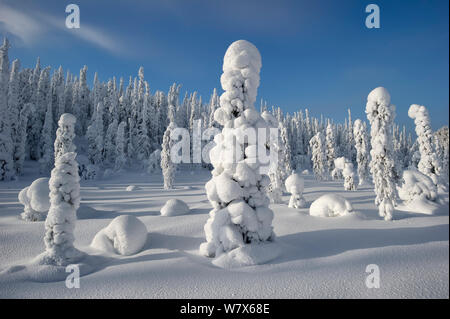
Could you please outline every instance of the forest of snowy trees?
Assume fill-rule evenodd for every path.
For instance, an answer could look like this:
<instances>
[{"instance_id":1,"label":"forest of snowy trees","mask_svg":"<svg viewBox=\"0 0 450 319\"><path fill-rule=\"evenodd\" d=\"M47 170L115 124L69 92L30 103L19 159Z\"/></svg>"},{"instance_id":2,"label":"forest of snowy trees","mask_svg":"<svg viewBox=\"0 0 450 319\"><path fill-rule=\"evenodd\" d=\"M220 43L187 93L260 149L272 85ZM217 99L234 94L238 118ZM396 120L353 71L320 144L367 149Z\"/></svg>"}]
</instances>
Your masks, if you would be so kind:
<instances>
[{"instance_id":1,"label":"forest of snowy trees","mask_svg":"<svg viewBox=\"0 0 450 319\"><path fill-rule=\"evenodd\" d=\"M48 175L54 166L54 143L60 115L71 112L76 118L75 129L80 178L85 179L95 179L119 170L138 167L146 171L153 171L161 156L169 156L162 151L165 133L170 123L174 127L187 128L191 133L197 120L201 120L201 130L220 126L214 119L214 113L220 106L218 93L215 88L208 102L204 102L197 92L187 93L180 97L181 85L173 84L166 93L158 90L151 92L149 83L144 79L144 68L139 68L137 76L126 80L113 78L101 83L96 72L92 88L87 83L88 66L84 66L77 76L58 68L52 71L50 67L42 67L38 58L35 68L21 68L19 59L10 62L8 57L9 41L5 38L0 50L0 180L13 180L22 173L24 160L38 160L42 174ZM268 112L278 120L278 126L284 149L281 155L283 164L286 168L301 171L307 169L314 172L319 179L337 178L341 177L333 165L336 158L344 157L356 168L360 183L367 181L369 176L370 146L369 127L363 119L353 120L349 108L348 117L342 125L322 116L318 118L312 117L307 109L285 114L280 107L269 107L261 100L261 113ZM394 162L392 175L396 183L400 181L404 169L421 167L420 142L424 137L417 139L394 122L391 129L392 151ZM425 146L442 164L439 174L448 178L449 147L448 142L448 127L444 127L436 132L428 132ZM202 165L190 163L190 168ZM170 167L171 172L176 168Z\"/></svg>"}]
</instances>

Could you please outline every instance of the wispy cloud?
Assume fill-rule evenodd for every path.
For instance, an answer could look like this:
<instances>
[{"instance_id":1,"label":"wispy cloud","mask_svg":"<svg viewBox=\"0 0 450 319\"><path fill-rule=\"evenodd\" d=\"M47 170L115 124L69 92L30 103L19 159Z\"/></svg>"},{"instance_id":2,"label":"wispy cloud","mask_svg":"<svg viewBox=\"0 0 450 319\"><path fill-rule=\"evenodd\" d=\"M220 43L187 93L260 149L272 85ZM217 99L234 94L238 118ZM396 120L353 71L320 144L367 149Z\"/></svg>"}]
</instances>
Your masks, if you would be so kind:
<instances>
[{"instance_id":1,"label":"wispy cloud","mask_svg":"<svg viewBox=\"0 0 450 319\"><path fill-rule=\"evenodd\" d=\"M98 28L82 23L80 29L68 29L65 25L65 18L57 17L34 10L32 14L23 10L19 10L0 2L0 30L16 37L26 46L32 46L44 38L51 33L59 32L69 36L78 38L90 44L115 54L124 54L124 47L119 39Z\"/></svg>"}]
</instances>

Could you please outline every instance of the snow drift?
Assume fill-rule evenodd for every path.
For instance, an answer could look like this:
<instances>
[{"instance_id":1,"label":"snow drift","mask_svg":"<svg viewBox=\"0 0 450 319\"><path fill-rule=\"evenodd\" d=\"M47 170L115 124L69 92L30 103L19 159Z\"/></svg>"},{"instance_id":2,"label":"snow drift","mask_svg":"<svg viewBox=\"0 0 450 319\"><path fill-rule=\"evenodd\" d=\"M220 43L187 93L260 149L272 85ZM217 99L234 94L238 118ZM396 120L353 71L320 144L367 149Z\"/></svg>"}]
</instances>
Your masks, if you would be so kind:
<instances>
[{"instance_id":1,"label":"snow drift","mask_svg":"<svg viewBox=\"0 0 450 319\"><path fill-rule=\"evenodd\" d=\"M328 217L332 217L341 216L347 215L353 211L351 203L343 197L336 194L325 194L320 197L313 202L310 207L310 216Z\"/></svg>"},{"instance_id":2,"label":"snow drift","mask_svg":"<svg viewBox=\"0 0 450 319\"><path fill-rule=\"evenodd\" d=\"M178 199L171 199L166 202L166 204L161 208L160 213L161 211L161 216L173 216L184 215L189 213L189 208L187 204L183 201Z\"/></svg>"}]
</instances>

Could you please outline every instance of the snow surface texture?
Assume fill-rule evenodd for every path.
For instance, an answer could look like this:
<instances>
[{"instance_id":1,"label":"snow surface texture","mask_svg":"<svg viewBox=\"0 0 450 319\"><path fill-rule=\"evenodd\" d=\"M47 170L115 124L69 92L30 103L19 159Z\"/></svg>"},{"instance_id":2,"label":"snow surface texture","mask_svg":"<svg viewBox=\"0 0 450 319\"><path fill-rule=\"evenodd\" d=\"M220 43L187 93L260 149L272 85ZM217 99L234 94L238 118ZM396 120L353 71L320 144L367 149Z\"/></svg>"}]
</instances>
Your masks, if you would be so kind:
<instances>
[{"instance_id":1,"label":"snow surface texture","mask_svg":"<svg viewBox=\"0 0 450 319\"><path fill-rule=\"evenodd\" d=\"M321 196L312 203L310 207L309 212L311 216L328 217L344 216L347 215L353 211L353 208L349 201L339 195L335 194L327 194Z\"/></svg>"},{"instance_id":2,"label":"snow surface texture","mask_svg":"<svg viewBox=\"0 0 450 319\"><path fill-rule=\"evenodd\" d=\"M178 199L171 199L166 202L166 203L161 209L161 216L173 216L184 215L189 213L189 208L187 204L183 201Z\"/></svg>"},{"instance_id":3,"label":"snow surface texture","mask_svg":"<svg viewBox=\"0 0 450 319\"><path fill-rule=\"evenodd\" d=\"M108 226L97 233L92 241L91 246L96 249L108 253L113 253L121 255L132 255L138 253L144 246L147 241L148 232L144 223L134 216L126 215L115 217Z\"/></svg>"},{"instance_id":4,"label":"snow surface texture","mask_svg":"<svg viewBox=\"0 0 450 319\"><path fill-rule=\"evenodd\" d=\"M366 110L367 117L371 125L371 144L372 148L370 152L371 157L370 168L375 188L376 197L375 202L379 209L379 215L386 220L393 220L394 205L396 204L397 193L394 181L394 162L392 136L392 126L395 116L395 107L390 104L391 98L389 93L384 87L378 87L370 92L367 99Z\"/></svg>"},{"instance_id":5,"label":"snow surface texture","mask_svg":"<svg viewBox=\"0 0 450 319\"><path fill-rule=\"evenodd\" d=\"M286 189L291 195L288 207L293 208L302 208L306 206L306 202L303 196L304 184L304 179L299 175L295 173L293 173L286 179L285 184Z\"/></svg>"},{"instance_id":6,"label":"snow surface texture","mask_svg":"<svg viewBox=\"0 0 450 319\"><path fill-rule=\"evenodd\" d=\"M231 270L219 268L198 254L198 246L205 240L203 227L209 216L210 204L205 196L204 185L211 177L209 171L198 171L194 180L188 172L177 172L177 184L193 187L189 189L178 188L169 192L162 190L162 173L143 176L140 171L119 173L108 181L81 181L81 205L77 212L84 216L78 218L75 230L75 247L92 255L89 250L92 239L117 216L126 215L138 217L148 228L150 241L138 254L130 256L112 255L105 260L97 259L84 261L96 267L90 275L80 279L80 289L67 289L64 282L68 274L63 268L61 282L51 282L40 276L44 284L32 282L19 271L3 272L11 265L17 266L42 252L44 246L42 239L44 225L40 222L28 223L17 218L24 207L17 201L17 193L38 177L37 163L25 161L24 176L20 180L0 184L0 298L245 298L449 298L449 220L448 211L443 215L427 215L397 210L395 223L387 223L379 219L372 186L363 185L355 192L344 191L341 182L330 181L325 183L317 182L313 175L303 175L305 186L304 198L310 203L322 195L332 193L341 195L351 202L355 211L361 213L361 219L355 214L340 218L320 218L308 215L308 208L292 209L287 207L290 195L283 195L284 205L270 205L274 212L273 224L281 252L277 258L264 264ZM172 197L185 201L191 209L191 214L170 218L160 216L160 208ZM381 268L380 289L367 289L365 267L375 262ZM143 189L138 192L125 192L128 184L138 185ZM449 200L448 193L438 195Z\"/></svg>"},{"instance_id":7,"label":"snow surface texture","mask_svg":"<svg viewBox=\"0 0 450 319\"><path fill-rule=\"evenodd\" d=\"M266 145L270 145L270 119L265 120L254 108L259 80L259 73L261 66L261 58L256 46L244 40L239 40L231 44L225 54L221 81L222 87L225 91L220 98L220 107L215 112L214 117L216 121L224 127L221 133L217 134L214 138L215 145L209 153L213 167L212 178L205 186L208 198L214 208L210 213L210 217L204 227L206 242L200 245L200 254L210 257L219 257L222 253L226 253L249 244L269 241L274 238L272 223L274 213L268 208L269 202L265 190L270 183L270 178L259 170L264 166L259 155L266 153ZM256 129L266 129L266 140L260 141L250 138L252 132L256 136ZM242 251L246 253L249 248Z\"/></svg>"},{"instance_id":8,"label":"snow surface texture","mask_svg":"<svg viewBox=\"0 0 450 319\"><path fill-rule=\"evenodd\" d=\"M21 215L21 218L28 221L39 221L44 220L50 207L49 186L49 178L39 178L30 185L25 188L20 192L18 197L21 204L24 205L24 211Z\"/></svg>"}]
</instances>

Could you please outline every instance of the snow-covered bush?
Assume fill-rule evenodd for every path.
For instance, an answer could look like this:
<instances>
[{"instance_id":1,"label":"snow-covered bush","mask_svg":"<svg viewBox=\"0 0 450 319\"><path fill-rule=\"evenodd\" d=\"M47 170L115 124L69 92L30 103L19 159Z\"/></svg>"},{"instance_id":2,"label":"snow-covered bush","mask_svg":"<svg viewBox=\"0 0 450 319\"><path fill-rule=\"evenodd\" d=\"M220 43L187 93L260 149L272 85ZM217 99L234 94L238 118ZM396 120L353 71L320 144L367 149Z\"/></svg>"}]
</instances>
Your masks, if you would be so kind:
<instances>
[{"instance_id":1,"label":"snow-covered bush","mask_svg":"<svg viewBox=\"0 0 450 319\"><path fill-rule=\"evenodd\" d=\"M313 168L316 179L323 180L327 178L327 161L326 150L325 139L322 133L318 131L318 133L310 139L310 144L312 155Z\"/></svg>"},{"instance_id":2,"label":"snow-covered bush","mask_svg":"<svg viewBox=\"0 0 450 319\"><path fill-rule=\"evenodd\" d=\"M410 202L417 199L424 199L432 201L436 200L438 195L437 186L434 184L432 179L426 175L418 171L414 170L406 170L403 172L402 185L398 190L399 198L407 202Z\"/></svg>"},{"instance_id":3,"label":"snow-covered bush","mask_svg":"<svg viewBox=\"0 0 450 319\"><path fill-rule=\"evenodd\" d=\"M439 183L439 172L442 170L440 162L436 154L433 142L433 136L431 128L430 118L427 109L423 106L412 104L408 111L408 116L414 120L416 127L416 132L420 155L420 160L418 164L418 170L422 173L430 177L436 185Z\"/></svg>"},{"instance_id":4,"label":"snow-covered bush","mask_svg":"<svg viewBox=\"0 0 450 319\"><path fill-rule=\"evenodd\" d=\"M358 166L357 171L358 171L359 185L363 185L369 178L369 160L368 137L366 128L365 123L358 119L354 123L354 127L353 129L355 142L355 146L357 154L356 157L356 161Z\"/></svg>"},{"instance_id":5,"label":"snow-covered bush","mask_svg":"<svg viewBox=\"0 0 450 319\"><path fill-rule=\"evenodd\" d=\"M183 201L178 199L169 199L161 209L160 212L161 212L161 216L173 216L184 215L189 213L189 208L187 204Z\"/></svg>"},{"instance_id":6,"label":"snow-covered bush","mask_svg":"<svg viewBox=\"0 0 450 319\"><path fill-rule=\"evenodd\" d=\"M25 188L20 192L18 197L19 201L24 207L24 211L21 215L21 218L28 221L39 221L44 220L50 207L49 186L49 178L40 178L35 180L31 185Z\"/></svg>"},{"instance_id":7,"label":"snow-covered bush","mask_svg":"<svg viewBox=\"0 0 450 319\"><path fill-rule=\"evenodd\" d=\"M269 202L264 190L270 183L270 178L259 170L263 166L259 154L265 152L270 144L266 139L263 146L248 137L259 128L268 129L267 123L254 108L259 82L259 73L261 66L261 57L256 47L243 39L231 44L225 53L221 83L225 91L220 98L220 107L215 112L214 117L217 122L224 127L221 133L216 135L214 139L216 145L210 150L210 158L214 169L212 173L213 177L206 185L207 196L214 208L204 227L207 242L201 244L200 253L206 256L214 257L252 243L270 242L274 237L272 224L273 212L268 208ZM271 134L266 134L267 139Z\"/></svg>"},{"instance_id":8,"label":"snow-covered bush","mask_svg":"<svg viewBox=\"0 0 450 319\"><path fill-rule=\"evenodd\" d=\"M286 179L285 184L286 189L291 195L288 207L293 208L302 208L306 206L306 202L303 196L304 184L304 179L299 175L294 172L292 172L292 174Z\"/></svg>"},{"instance_id":9,"label":"snow-covered bush","mask_svg":"<svg viewBox=\"0 0 450 319\"><path fill-rule=\"evenodd\" d=\"M104 228L97 233L92 241L91 246L96 249L104 252L122 255L132 255L137 253L142 250L147 241L148 233L147 229L143 222L131 215L122 215L113 219L108 226Z\"/></svg>"},{"instance_id":10,"label":"snow-covered bush","mask_svg":"<svg viewBox=\"0 0 450 319\"><path fill-rule=\"evenodd\" d=\"M309 211L311 216L328 217L344 216L352 212L353 210L351 203L343 197L336 194L325 194L320 197L313 202L310 207Z\"/></svg>"},{"instance_id":11,"label":"snow-covered bush","mask_svg":"<svg viewBox=\"0 0 450 319\"><path fill-rule=\"evenodd\" d=\"M397 195L396 188L394 182L394 162L392 136L392 127L395 114L395 107L389 103L391 98L386 88L379 87L370 92L367 99L366 110L367 117L371 125L371 149L370 153L371 157L370 168L375 189L376 196L375 203L379 209L379 215L386 220L392 220L393 216L394 207Z\"/></svg>"},{"instance_id":12,"label":"snow-covered bush","mask_svg":"<svg viewBox=\"0 0 450 319\"><path fill-rule=\"evenodd\" d=\"M76 262L83 254L73 246L74 239L74 231L76 219L76 212L79 207L80 201L80 190L78 170L78 165L75 159L77 153L69 152L59 156L56 160L55 167L52 171L49 182L50 192L50 208L45 223L45 237L44 239L46 250L38 259L40 264L63 266Z\"/></svg>"}]
</instances>

